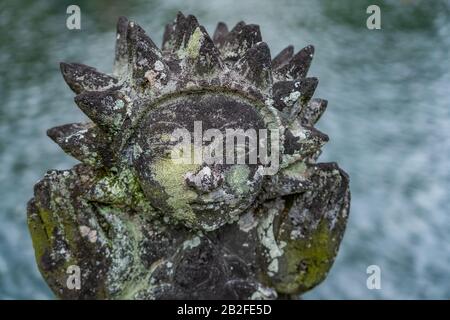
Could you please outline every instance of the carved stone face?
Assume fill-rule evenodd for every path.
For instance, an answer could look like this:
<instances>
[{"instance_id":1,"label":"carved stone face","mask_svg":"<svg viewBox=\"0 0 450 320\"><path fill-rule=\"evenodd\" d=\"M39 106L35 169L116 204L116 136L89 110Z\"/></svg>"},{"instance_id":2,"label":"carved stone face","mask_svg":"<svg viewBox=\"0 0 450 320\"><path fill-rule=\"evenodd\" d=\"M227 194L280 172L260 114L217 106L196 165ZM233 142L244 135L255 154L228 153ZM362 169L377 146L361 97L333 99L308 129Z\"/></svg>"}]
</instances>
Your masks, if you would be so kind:
<instances>
[{"instance_id":1,"label":"carved stone face","mask_svg":"<svg viewBox=\"0 0 450 320\"><path fill-rule=\"evenodd\" d=\"M187 227L211 230L233 220L255 200L262 183L262 166L258 159L251 161L249 155L250 149L257 141L246 139L243 132L252 128L256 133L265 128L264 120L258 113L256 108L243 99L228 94L202 93L176 98L155 106L141 121L135 135L131 138L129 149L133 155L133 163L143 190L151 204L169 217L182 221ZM232 144L227 143L227 133L235 132L237 136ZM237 153L246 154L244 163L238 162ZM211 150L214 144L216 148L222 146L221 155ZM231 162L227 158L227 154L237 151ZM245 145L240 145L238 141L245 141ZM179 146L187 146L184 150ZM176 159L176 155L184 157Z\"/></svg>"}]
</instances>

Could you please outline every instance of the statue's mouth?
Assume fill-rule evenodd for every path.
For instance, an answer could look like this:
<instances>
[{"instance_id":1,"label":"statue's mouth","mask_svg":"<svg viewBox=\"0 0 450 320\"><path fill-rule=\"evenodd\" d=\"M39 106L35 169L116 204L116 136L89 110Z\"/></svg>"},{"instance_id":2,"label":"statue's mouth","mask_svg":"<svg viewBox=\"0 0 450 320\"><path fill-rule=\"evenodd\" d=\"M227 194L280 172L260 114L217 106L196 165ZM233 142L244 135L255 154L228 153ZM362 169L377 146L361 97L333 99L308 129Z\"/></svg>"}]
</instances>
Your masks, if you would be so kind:
<instances>
[{"instance_id":1,"label":"statue's mouth","mask_svg":"<svg viewBox=\"0 0 450 320\"><path fill-rule=\"evenodd\" d=\"M199 208L201 209L205 209L205 207L215 206L217 207L222 206L226 204L230 204L234 202L234 196L230 194L216 190L205 194L201 194L197 196L197 198L188 203L193 207L193 209Z\"/></svg>"},{"instance_id":2,"label":"statue's mouth","mask_svg":"<svg viewBox=\"0 0 450 320\"><path fill-rule=\"evenodd\" d=\"M206 207L215 206L221 206L227 202L223 200L221 201L200 201L196 200L189 203L190 205L193 209L205 209Z\"/></svg>"}]
</instances>

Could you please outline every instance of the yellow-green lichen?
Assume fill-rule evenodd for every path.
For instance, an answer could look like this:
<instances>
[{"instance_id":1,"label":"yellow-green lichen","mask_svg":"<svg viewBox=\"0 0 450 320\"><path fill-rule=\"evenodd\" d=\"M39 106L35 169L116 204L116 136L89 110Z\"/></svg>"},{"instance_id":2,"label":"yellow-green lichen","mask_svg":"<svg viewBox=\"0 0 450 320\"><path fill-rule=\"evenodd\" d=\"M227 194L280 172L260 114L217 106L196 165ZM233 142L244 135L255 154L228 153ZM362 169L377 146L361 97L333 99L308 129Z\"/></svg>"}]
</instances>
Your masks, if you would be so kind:
<instances>
[{"instance_id":1,"label":"yellow-green lichen","mask_svg":"<svg viewBox=\"0 0 450 320\"><path fill-rule=\"evenodd\" d=\"M194 32L190 38L186 48L187 55L192 59L196 59L198 57L200 48L203 40L203 35L199 27L197 27Z\"/></svg>"},{"instance_id":2,"label":"yellow-green lichen","mask_svg":"<svg viewBox=\"0 0 450 320\"><path fill-rule=\"evenodd\" d=\"M36 208L36 211L31 214L28 219L29 228L31 235L33 247L35 251L35 257L41 272L44 277L48 277L65 278L65 272L69 266L77 263L74 258L70 253L73 252L77 252L76 242L75 237L76 237L75 232L78 232L73 222L66 220L59 221L58 214L50 211L39 208ZM65 244L69 246L69 249L62 246L58 249L58 254L65 258L61 260L62 264L56 269L52 270L46 270L41 267L41 262L45 254L53 253L56 247L63 244L57 242L56 234L57 234L65 239Z\"/></svg>"},{"instance_id":3,"label":"yellow-green lichen","mask_svg":"<svg viewBox=\"0 0 450 320\"><path fill-rule=\"evenodd\" d=\"M296 240L288 240L284 250L284 254L280 261L280 274L279 272L280 281L275 284L277 291L286 294L296 294L310 289L322 281L325 277L333 261L335 253L335 246L332 240L332 234L328 227L328 223L324 219L308 238Z\"/></svg>"},{"instance_id":4,"label":"yellow-green lichen","mask_svg":"<svg viewBox=\"0 0 450 320\"><path fill-rule=\"evenodd\" d=\"M169 158L164 158L155 163L151 168L156 180L163 188L168 197L167 203L173 210L173 214L176 219L188 222L195 225L196 219L195 214L188 203L196 199L197 195L196 193L188 188L185 183L185 176L187 172L196 172L199 168L199 164L193 164L175 163Z\"/></svg>"},{"instance_id":5,"label":"yellow-green lichen","mask_svg":"<svg viewBox=\"0 0 450 320\"><path fill-rule=\"evenodd\" d=\"M185 48L181 48L178 52L178 56L181 60L187 57L191 59L196 59L199 55L199 50L200 50L203 39L203 35L200 28L198 27L197 27L194 32L189 39L189 40Z\"/></svg>"},{"instance_id":6,"label":"yellow-green lichen","mask_svg":"<svg viewBox=\"0 0 450 320\"><path fill-rule=\"evenodd\" d=\"M39 213L33 213L28 219L29 230L31 234L32 242L35 252L35 257L38 262L40 261L42 257L46 250L50 249L49 237L49 233L47 229L41 219Z\"/></svg>"}]
</instances>

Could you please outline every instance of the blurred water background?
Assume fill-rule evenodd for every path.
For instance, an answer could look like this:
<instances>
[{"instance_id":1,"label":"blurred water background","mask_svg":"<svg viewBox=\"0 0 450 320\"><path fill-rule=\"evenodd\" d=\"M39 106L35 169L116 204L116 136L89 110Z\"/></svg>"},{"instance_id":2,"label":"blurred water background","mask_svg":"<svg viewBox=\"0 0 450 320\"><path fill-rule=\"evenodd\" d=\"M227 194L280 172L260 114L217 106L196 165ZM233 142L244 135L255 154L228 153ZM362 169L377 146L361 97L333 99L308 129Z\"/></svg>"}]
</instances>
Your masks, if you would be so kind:
<instances>
[{"instance_id":1,"label":"blurred water background","mask_svg":"<svg viewBox=\"0 0 450 320\"><path fill-rule=\"evenodd\" d=\"M330 135L331 139L325 149L320 161L336 161L351 175L352 209L347 231L338 258L326 281L304 297L309 298L343 299L450 298L450 1L393 0L389 1L359 1L343 0L305 1L301 0L281 1L256 0L222 1L217 0L193 1L158 0L150 1L65 1L1 0L0 8L0 299L44 299L53 297L38 272L26 223L26 203L32 196L32 186L49 168L66 169L76 163L45 136L46 129L61 124L83 120L83 116L72 101L73 95L63 81L59 71L59 61L84 63L111 73L115 38L115 21L120 14L137 21L157 43L161 42L164 25L173 20L178 10L195 15L211 34L219 20L224 21L231 27L240 20L260 24L263 37L274 55L290 43L298 49L311 43L316 47L315 59L309 74L321 80L315 96L329 99L328 110L319 123L318 128ZM371 4L379 4L382 14L382 30L367 30L366 25L366 7ZM66 29L66 7L71 4L79 4L82 14L80 32ZM382 274L381 290L368 290L366 286L366 267L373 264L380 266Z\"/></svg>"}]
</instances>

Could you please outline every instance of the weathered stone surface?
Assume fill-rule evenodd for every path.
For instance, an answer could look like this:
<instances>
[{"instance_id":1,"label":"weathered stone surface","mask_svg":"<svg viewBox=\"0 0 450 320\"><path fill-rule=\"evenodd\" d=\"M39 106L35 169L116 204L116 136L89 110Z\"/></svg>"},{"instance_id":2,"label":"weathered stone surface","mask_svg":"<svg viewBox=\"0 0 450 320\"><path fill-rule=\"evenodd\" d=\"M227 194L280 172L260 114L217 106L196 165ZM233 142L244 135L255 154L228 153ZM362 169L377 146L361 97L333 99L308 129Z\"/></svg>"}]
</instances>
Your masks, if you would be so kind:
<instances>
[{"instance_id":1,"label":"weathered stone surface","mask_svg":"<svg viewBox=\"0 0 450 320\"><path fill-rule=\"evenodd\" d=\"M289 62L292 57L294 53L294 48L291 44L284 49L276 56L273 58L272 63L272 67L273 69L277 69L281 66Z\"/></svg>"},{"instance_id":2,"label":"weathered stone surface","mask_svg":"<svg viewBox=\"0 0 450 320\"><path fill-rule=\"evenodd\" d=\"M74 64L61 64L66 83L77 93L76 103L93 122L85 124L70 124L50 129L47 134L68 153L83 162L69 170L51 170L37 183L28 207L28 223L40 271L57 297L69 299L273 299L304 293L323 281L332 265L344 233L350 205L349 177L335 163L315 163L328 136L313 127L326 108L326 100L312 99L317 83L317 78L305 78L314 53L311 45L295 55L291 45L272 60L268 46L262 42L259 27L241 22L229 32L225 24L220 23L212 40L195 17L181 14L167 26L161 51L136 23L120 18L118 23L114 77L102 74L90 67ZM202 131L235 129L274 130L279 134L269 143L280 145L280 165L272 175L262 175L264 162L259 155L256 162L232 164L223 162L182 164L173 162L171 155L177 144L172 134L177 129L197 130L195 123L202 123ZM80 267L81 285L79 290L67 286L69 266ZM206 138L199 145L208 147L225 142ZM250 160L249 141L245 150Z\"/></svg>"},{"instance_id":3,"label":"weathered stone surface","mask_svg":"<svg viewBox=\"0 0 450 320\"><path fill-rule=\"evenodd\" d=\"M71 89L77 94L86 91L100 90L104 90L113 87L117 84L117 79L111 76L105 74L98 71L94 68L82 64L76 63L61 63L60 68L63 76L65 80Z\"/></svg>"}]
</instances>

